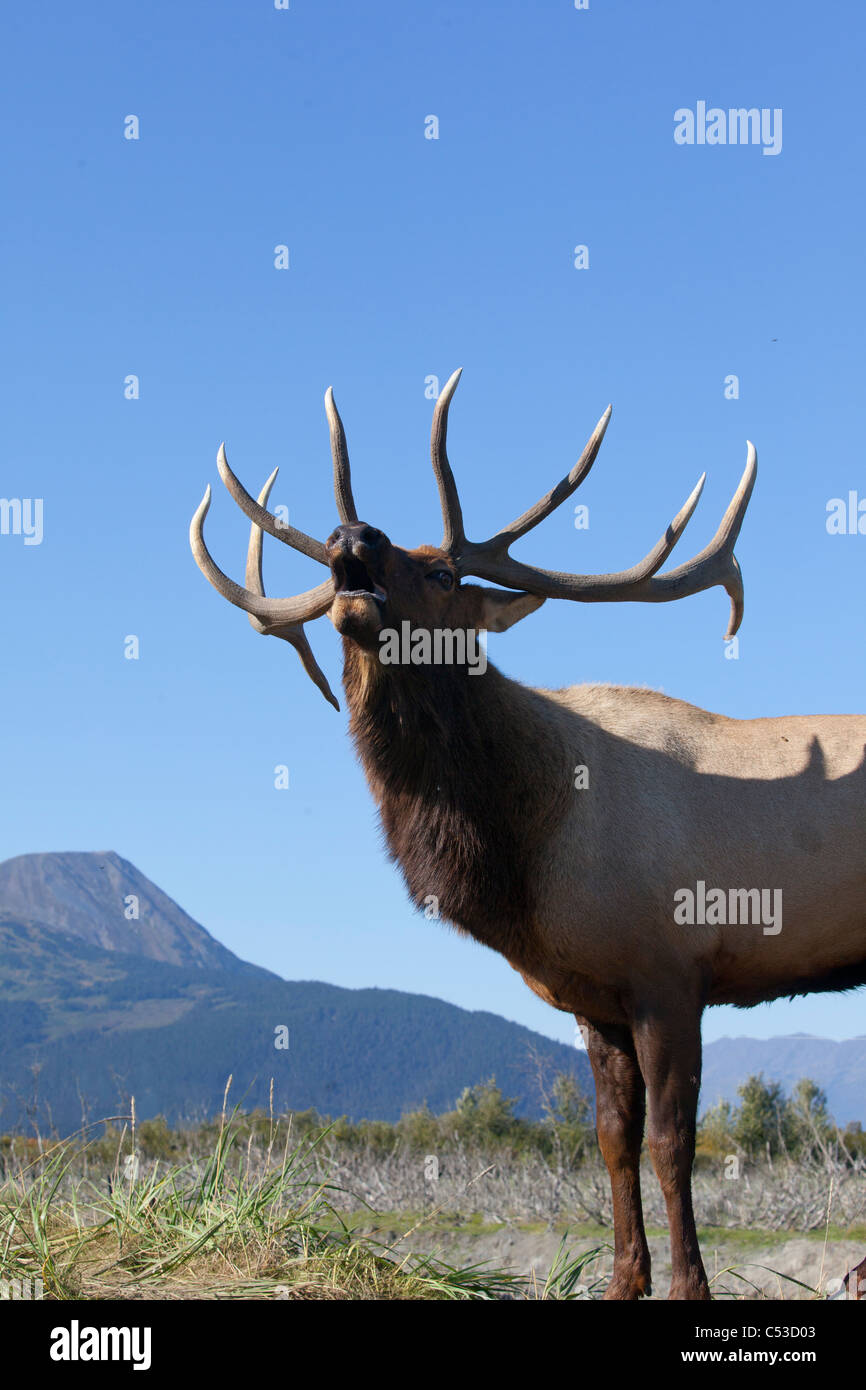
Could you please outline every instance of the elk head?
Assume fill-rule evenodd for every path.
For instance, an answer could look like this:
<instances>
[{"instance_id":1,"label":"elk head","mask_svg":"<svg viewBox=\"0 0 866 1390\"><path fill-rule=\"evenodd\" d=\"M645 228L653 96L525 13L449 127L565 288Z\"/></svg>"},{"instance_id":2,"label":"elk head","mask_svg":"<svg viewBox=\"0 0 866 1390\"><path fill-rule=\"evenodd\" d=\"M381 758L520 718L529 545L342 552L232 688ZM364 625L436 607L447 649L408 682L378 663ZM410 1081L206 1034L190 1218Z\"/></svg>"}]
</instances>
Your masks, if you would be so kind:
<instances>
[{"instance_id":1,"label":"elk head","mask_svg":"<svg viewBox=\"0 0 866 1390\"><path fill-rule=\"evenodd\" d=\"M232 603L246 611L255 631L283 638L295 647L310 677L335 708L340 708L309 646L303 624L327 612L338 631L356 647L374 653L383 630L408 620L413 628L503 631L550 597L586 602L668 602L721 585L732 599L727 638L736 633L743 616L743 584L734 548L757 474L755 447L749 442L746 469L712 542L694 558L664 574L658 574L696 508L706 475L702 475L686 502L646 557L628 570L595 576L556 572L525 565L510 556L510 547L574 493L594 463L612 413L608 406L572 470L529 510L487 540L478 542L467 539L458 493L446 450L448 411L462 371L457 370L446 383L435 405L430 452L439 490L444 526L442 545L405 550L393 544L383 532L357 519L344 429L330 387L325 397L334 471L334 490L341 523L324 544L276 518L266 507L278 470L271 474L257 500L248 494L229 466L222 445L216 463L225 487L252 522L244 589L219 570L205 546L203 527L211 497L209 485L190 525L190 542L196 562L211 584ZM331 569L330 580L296 597L266 598L262 580L262 537L264 531ZM496 589L462 583L470 575L504 586Z\"/></svg>"}]
</instances>

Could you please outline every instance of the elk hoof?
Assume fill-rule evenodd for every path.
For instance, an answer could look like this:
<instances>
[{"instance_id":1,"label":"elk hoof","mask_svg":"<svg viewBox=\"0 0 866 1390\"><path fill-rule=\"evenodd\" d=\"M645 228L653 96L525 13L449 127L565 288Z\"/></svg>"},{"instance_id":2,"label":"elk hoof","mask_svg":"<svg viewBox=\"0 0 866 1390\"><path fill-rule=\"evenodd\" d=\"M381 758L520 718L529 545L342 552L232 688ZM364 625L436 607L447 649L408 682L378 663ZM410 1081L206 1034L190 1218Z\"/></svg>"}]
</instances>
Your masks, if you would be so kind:
<instances>
[{"instance_id":1,"label":"elk hoof","mask_svg":"<svg viewBox=\"0 0 866 1390\"><path fill-rule=\"evenodd\" d=\"M631 1272L619 1274L615 1272L603 1296L604 1301L635 1301L652 1293L652 1288L648 1272Z\"/></svg>"}]
</instances>

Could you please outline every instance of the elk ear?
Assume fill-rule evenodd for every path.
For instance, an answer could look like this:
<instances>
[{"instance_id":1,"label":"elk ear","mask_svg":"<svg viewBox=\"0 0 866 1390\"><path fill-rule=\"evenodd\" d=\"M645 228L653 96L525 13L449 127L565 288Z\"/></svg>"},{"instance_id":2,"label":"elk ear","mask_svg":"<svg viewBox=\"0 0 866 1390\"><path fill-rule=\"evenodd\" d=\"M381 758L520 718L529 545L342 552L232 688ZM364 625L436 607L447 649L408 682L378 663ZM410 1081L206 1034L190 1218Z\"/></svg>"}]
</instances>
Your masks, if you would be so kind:
<instances>
[{"instance_id":1,"label":"elk ear","mask_svg":"<svg viewBox=\"0 0 866 1390\"><path fill-rule=\"evenodd\" d=\"M476 591L479 597L479 610L477 621L478 627L495 632L503 632L522 619L538 609L545 601L544 597L520 591L516 592L477 586Z\"/></svg>"}]
</instances>

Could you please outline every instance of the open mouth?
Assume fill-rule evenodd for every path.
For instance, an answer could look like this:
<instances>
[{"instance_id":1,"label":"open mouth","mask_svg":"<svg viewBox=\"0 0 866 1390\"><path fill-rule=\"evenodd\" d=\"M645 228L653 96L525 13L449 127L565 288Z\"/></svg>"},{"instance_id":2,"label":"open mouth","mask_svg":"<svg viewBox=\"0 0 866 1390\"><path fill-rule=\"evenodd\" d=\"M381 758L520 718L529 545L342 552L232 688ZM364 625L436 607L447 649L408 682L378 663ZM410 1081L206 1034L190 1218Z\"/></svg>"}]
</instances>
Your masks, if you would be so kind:
<instances>
[{"instance_id":1,"label":"open mouth","mask_svg":"<svg viewBox=\"0 0 866 1390\"><path fill-rule=\"evenodd\" d=\"M332 569L337 595L343 597L371 597L381 603L385 602L387 596L385 591L371 576L366 565L354 556L339 556L332 562Z\"/></svg>"}]
</instances>

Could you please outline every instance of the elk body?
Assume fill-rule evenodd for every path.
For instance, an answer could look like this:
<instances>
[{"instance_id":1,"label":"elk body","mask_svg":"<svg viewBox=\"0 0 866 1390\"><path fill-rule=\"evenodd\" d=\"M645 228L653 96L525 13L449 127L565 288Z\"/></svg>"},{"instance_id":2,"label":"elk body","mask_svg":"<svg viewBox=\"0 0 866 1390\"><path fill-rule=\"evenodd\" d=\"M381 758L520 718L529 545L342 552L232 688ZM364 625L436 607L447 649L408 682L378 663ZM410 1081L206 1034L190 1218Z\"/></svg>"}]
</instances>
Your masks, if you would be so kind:
<instances>
[{"instance_id":1,"label":"elk body","mask_svg":"<svg viewBox=\"0 0 866 1390\"><path fill-rule=\"evenodd\" d=\"M326 396L340 524L324 545L278 521L266 508L275 473L256 500L244 490L219 450L220 477L252 522L244 589L219 571L202 540L210 489L190 525L196 562L216 589L248 614L256 630L289 640L326 698L337 703L309 647L302 624L327 612L342 639L350 728L393 855L417 904L436 898L441 917L503 955L539 997L576 1017L585 1038L596 1086L598 1137L613 1189L615 1269L605 1297L633 1300L650 1291L650 1261L641 1212L639 1160L644 1130L667 1207L671 1242L673 1299L709 1298L692 1209L691 1182L701 1064L701 1015L708 1004L751 1005L783 995L848 988L866 983L866 719L852 715L732 720L647 690L588 685L553 691L527 688L490 666L385 664L380 657L383 633L408 621L414 631L464 630L472 651L480 630L503 631L551 597L581 601L668 602L721 584L731 597L730 637L743 617L742 579L733 549L757 474L755 449L714 540L697 557L663 575L659 572L698 503L703 478L648 557L628 571L595 577L529 568L510 557L509 547L574 492L595 461L611 413L608 408L571 473L522 517L484 543L468 541L446 447L447 414L460 372L443 389L433 414L432 455L446 527L442 545L406 551L357 517L343 428L330 390ZM262 530L330 567L331 579L300 597L266 598L261 574ZM469 575L508 587L492 588L463 582Z\"/></svg>"}]
</instances>

